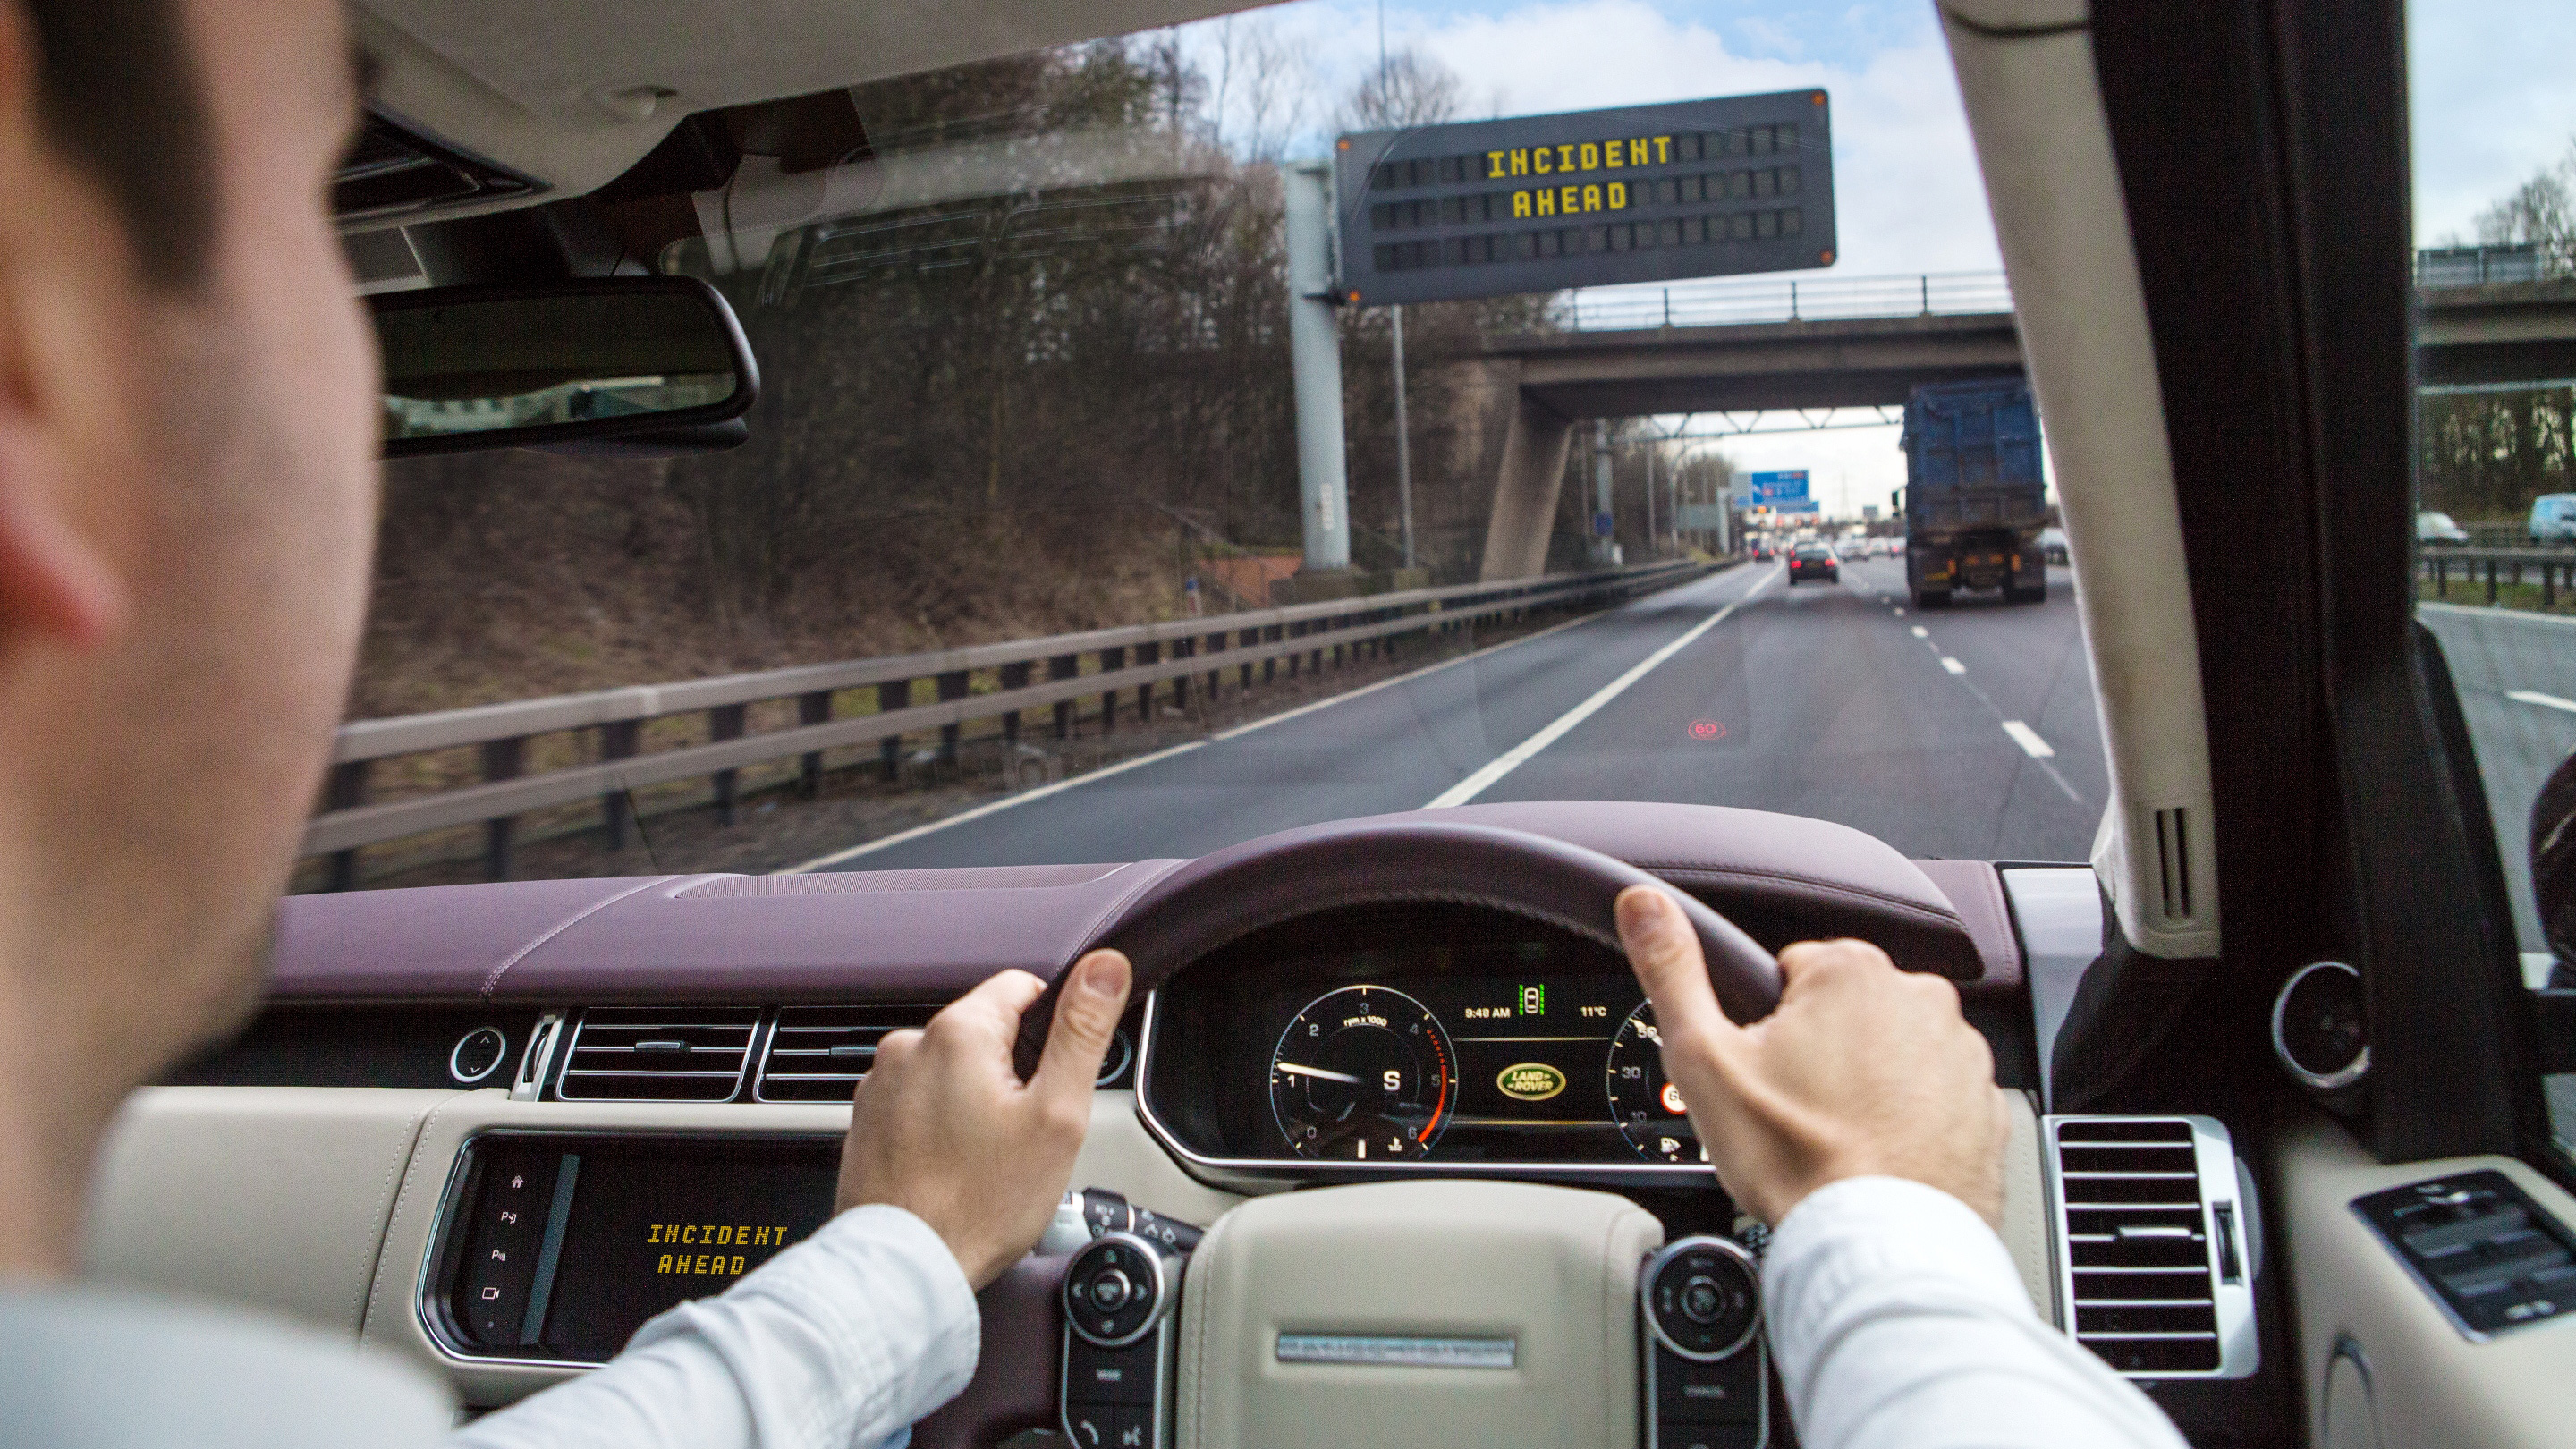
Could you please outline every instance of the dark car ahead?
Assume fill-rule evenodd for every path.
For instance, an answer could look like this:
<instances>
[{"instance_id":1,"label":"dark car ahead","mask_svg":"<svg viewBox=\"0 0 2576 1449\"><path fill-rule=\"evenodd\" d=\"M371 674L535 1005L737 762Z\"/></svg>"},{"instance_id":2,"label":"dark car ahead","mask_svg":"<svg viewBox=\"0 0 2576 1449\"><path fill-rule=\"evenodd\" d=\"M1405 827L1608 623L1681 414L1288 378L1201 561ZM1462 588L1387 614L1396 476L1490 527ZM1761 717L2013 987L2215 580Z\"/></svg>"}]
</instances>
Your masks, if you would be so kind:
<instances>
[{"instance_id":1,"label":"dark car ahead","mask_svg":"<svg viewBox=\"0 0 2576 1449\"><path fill-rule=\"evenodd\" d=\"M1839 581L1838 561L1831 546L1821 543L1808 543L1797 546L1790 556L1788 571L1788 581L1792 586L1808 578L1820 578L1827 581Z\"/></svg>"}]
</instances>

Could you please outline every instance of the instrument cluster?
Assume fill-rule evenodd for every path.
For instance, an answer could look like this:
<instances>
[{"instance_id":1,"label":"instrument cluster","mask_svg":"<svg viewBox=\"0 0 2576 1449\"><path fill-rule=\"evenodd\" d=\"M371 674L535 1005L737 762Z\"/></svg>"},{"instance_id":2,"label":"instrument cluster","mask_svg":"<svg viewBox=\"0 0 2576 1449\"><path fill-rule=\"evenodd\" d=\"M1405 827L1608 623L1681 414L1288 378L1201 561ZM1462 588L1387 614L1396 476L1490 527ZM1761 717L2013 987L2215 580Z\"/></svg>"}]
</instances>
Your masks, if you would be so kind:
<instances>
[{"instance_id":1,"label":"instrument cluster","mask_svg":"<svg viewBox=\"0 0 2576 1449\"><path fill-rule=\"evenodd\" d=\"M1422 907L1341 912L1265 932L1181 971L1156 996L1149 1022L1144 1091L1147 1121L1175 1150L1213 1166L1308 1163L1361 1166L1581 1166L1699 1168L1705 1161L1679 1093L1664 1076L1653 1010L1619 955L1572 933L1496 913Z\"/></svg>"}]
</instances>

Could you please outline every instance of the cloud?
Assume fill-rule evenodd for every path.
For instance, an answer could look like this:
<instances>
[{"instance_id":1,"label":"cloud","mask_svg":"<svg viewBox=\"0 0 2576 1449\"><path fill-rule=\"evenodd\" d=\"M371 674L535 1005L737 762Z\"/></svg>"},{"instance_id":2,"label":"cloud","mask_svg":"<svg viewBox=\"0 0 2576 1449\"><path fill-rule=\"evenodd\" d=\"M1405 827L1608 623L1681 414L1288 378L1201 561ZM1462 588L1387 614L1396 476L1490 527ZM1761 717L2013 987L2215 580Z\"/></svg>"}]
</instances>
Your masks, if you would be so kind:
<instances>
[{"instance_id":1,"label":"cloud","mask_svg":"<svg viewBox=\"0 0 2576 1449\"><path fill-rule=\"evenodd\" d=\"M2576 7L2565 0L2494 0L2480 4L2424 2L2411 6L2408 41L2415 227L2418 245L2440 245L2451 239L2475 241L2475 214L2541 169L2567 155L2576 135L2576 83L2568 59L2576 54Z\"/></svg>"}]
</instances>

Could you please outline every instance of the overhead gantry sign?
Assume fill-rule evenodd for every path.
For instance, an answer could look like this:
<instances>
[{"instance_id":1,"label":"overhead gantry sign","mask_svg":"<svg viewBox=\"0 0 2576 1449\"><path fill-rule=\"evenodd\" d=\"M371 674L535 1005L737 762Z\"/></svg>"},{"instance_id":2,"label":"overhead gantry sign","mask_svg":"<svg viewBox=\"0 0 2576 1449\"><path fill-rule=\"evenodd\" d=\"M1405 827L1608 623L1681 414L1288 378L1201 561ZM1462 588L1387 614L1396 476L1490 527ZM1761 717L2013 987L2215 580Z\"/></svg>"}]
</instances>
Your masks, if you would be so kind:
<instances>
[{"instance_id":1,"label":"overhead gantry sign","mask_svg":"<svg viewBox=\"0 0 2576 1449\"><path fill-rule=\"evenodd\" d=\"M1829 266L1836 248L1828 102L1821 89L1360 133L1337 141L1335 185L1343 303L1377 305Z\"/></svg>"}]
</instances>

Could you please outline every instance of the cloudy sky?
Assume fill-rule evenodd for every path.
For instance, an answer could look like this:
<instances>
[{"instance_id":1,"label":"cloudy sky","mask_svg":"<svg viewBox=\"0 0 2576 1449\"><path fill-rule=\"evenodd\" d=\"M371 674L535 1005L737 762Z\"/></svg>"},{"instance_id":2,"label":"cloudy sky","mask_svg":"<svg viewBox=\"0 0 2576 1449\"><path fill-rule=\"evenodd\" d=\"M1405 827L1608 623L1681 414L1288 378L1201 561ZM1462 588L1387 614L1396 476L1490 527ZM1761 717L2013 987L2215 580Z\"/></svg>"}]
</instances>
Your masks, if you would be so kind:
<instances>
[{"instance_id":1,"label":"cloudy sky","mask_svg":"<svg viewBox=\"0 0 2576 1449\"><path fill-rule=\"evenodd\" d=\"M1466 82L1472 115L1526 114L1821 86L1832 95L1840 256L1830 275L1849 277L1990 270L2001 266L1958 95L1929 0L1863 0L1837 6L1744 3L1740 0L1539 0L1535 3L1350 3L1346 0L1298 0L1233 19L1235 43L1257 30L1277 63L1300 70L1309 95L1340 96L1378 59L1381 16L1389 49L1415 48L1438 58ZM2566 0L2454 0L2418 6L2410 27L2419 243L2473 238L2476 212L2543 166L2568 155L2576 124L2576 3ZM1734 439L1723 448L1744 469L1809 468L1826 506L1884 500L1904 475L1892 427ZM1311 107L1291 152L1322 155L1329 138L1329 117ZM1214 47L1226 22L1207 22L1182 32L1194 49Z\"/></svg>"}]
</instances>

